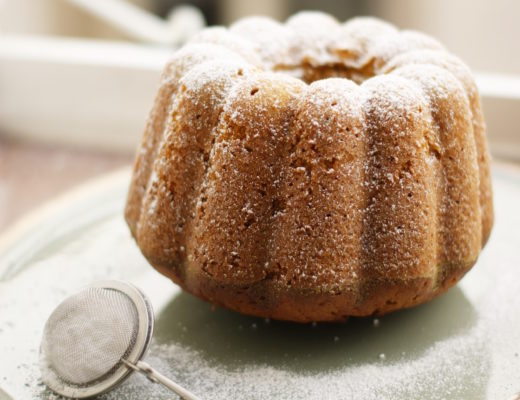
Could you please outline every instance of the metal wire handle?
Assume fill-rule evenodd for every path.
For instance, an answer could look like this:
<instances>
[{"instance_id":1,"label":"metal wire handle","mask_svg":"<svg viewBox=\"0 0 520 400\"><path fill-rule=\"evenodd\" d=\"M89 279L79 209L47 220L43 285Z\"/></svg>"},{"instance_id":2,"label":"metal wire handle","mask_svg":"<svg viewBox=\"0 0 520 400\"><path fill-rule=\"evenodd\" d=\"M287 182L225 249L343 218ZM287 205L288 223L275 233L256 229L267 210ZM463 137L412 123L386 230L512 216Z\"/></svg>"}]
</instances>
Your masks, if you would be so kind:
<instances>
[{"instance_id":1,"label":"metal wire handle","mask_svg":"<svg viewBox=\"0 0 520 400\"><path fill-rule=\"evenodd\" d=\"M200 400L200 399L182 387L160 373L151 367L147 362L139 361L135 364L132 363L125 359L120 360L128 367L146 376L148 380L152 382L161 384L171 390L185 400Z\"/></svg>"}]
</instances>

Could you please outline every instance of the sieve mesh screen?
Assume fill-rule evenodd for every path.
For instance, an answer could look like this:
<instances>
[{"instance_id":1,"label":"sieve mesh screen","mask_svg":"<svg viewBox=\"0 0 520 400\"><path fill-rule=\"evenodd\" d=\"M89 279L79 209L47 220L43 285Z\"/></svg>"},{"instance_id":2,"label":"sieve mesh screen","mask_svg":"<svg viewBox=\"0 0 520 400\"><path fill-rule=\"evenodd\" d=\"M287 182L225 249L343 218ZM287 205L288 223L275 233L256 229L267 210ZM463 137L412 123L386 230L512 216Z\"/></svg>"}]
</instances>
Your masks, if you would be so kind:
<instances>
[{"instance_id":1,"label":"sieve mesh screen","mask_svg":"<svg viewBox=\"0 0 520 400\"><path fill-rule=\"evenodd\" d=\"M44 332L41 351L46 367L52 369L59 378L68 383L79 386L84 386L103 378L121 365L121 358L126 356L134 346L139 326L137 311L135 305L129 297L118 290L102 288L91 288L70 297L58 306L47 322Z\"/></svg>"}]
</instances>

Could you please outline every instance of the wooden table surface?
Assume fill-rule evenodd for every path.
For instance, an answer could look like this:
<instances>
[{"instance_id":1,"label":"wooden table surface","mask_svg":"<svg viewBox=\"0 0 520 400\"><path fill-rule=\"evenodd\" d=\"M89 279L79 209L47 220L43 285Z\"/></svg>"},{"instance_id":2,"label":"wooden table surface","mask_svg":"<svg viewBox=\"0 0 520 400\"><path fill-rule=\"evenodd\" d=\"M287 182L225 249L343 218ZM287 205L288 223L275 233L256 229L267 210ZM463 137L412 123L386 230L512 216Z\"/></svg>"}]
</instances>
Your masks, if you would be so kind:
<instances>
[{"instance_id":1,"label":"wooden table surface","mask_svg":"<svg viewBox=\"0 0 520 400\"><path fill-rule=\"evenodd\" d=\"M63 147L54 147L8 141L0 136L0 233L2 232L26 213L37 206L91 178L132 163L134 158L133 154L122 155L80 150Z\"/></svg>"}]
</instances>

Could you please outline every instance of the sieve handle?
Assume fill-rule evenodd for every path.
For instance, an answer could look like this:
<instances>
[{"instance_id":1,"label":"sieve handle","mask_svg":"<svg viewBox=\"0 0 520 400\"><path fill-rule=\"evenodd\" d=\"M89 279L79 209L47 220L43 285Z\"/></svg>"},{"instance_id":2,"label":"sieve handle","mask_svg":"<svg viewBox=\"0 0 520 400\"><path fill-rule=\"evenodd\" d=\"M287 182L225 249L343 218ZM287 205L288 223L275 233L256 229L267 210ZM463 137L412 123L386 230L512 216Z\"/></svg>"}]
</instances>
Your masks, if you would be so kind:
<instances>
[{"instance_id":1,"label":"sieve handle","mask_svg":"<svg viewBox=\"0 0 520 400\"><path fill-rule=\"evenodd\" d=\"M123 363L129 367L143 374L151 381L155 383L159 383L166 387L178 395L185 400L200 400L200 399L179 385L174 382L151 367L147 362L139 361L135 364L123 359Z\"/></svg>"}]
</instances>

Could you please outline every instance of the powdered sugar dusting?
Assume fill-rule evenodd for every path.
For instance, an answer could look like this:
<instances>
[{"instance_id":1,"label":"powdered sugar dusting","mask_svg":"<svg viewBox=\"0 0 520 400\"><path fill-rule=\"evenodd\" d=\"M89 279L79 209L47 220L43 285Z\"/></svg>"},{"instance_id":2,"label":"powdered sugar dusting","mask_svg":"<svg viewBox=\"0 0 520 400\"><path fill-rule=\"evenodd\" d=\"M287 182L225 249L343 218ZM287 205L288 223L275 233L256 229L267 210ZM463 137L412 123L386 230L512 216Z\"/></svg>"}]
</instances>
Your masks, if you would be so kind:
<instances>
[{"instance_id":1,"label":"powdered sugar dusting","mask_svg":"<svg viewBox=\"0 0 520 400\"><path fill-rule=\"evenodd\" d=\"M430 49L437 50L444 50L443 46L436 40L431 37L416 31L401 31L394 34L386 36L375 42L369 52L376 59L375 66L377 72L387 64L393 58L399 55L418 50Z\"/></svg>"},{"instance_id":2,"label":"powdered sugar dusting","mask_svg":"<svg viewBox=\"0 0 520 400\"><path fill-rule=\"evenodd\" d=\"M339 62L338 58L331 50L331 45L335 39L340 35L341 27L337 20L330 15L319 12L301 12L289 18L286 23L288 29L292 32L291 55L294 60L301 60L315 66L324 65ZM298 65L299 63L293 63Z\"/></svg>"},{"instance_id":3,"label":"powdered sugar dusting","mask_svg":"<svg viewBox=\"0 0 520 400\"><path fill-rule=\"evenodd\" d=\"M283 64L289 62L290 58L289 54L292 43L292 32L285 26L267 17L254 16L239 20L230 27L230 31L235 35L249 40L250 45L262 60L266 68L270 69L279 63Z\"/></svg>"},{"instance_id":4,"label":"powdered sugar dusting","mask_svg":"<svg viewBox=\"0 0 520 400\"><path fill-rule=\"evenodd\" d=\"M362 68L375 59L380 68L392 58L399 54L427 48L442 49L441 45L430 37L417 32L409 31L399 32L393 25L371 17L358 17L341 24L330 15L320 12L306 12L295 13L284 25L267 17L254 16L242 19L231 26L228 34L224 28L210 28L195 37L194 42L220 43L236 50L247 58L254 61L247 49L251 50L259 56L265 68L269 69L294 71L298 67L308 64L314 67L333 66L341 66L349 68Z\"/></svg>"},{"instance_id":5,"label":"powdered sugar dusting","mask_svg":"<svg viewBox=\"0 0 520 400\"><path fill-rule=\"evenodd\" d=\"M245 59L255 65L261 65L262 61L252 47L250 41L232 33L226 27L211 27L203 30L192 38L190 39L189 43L208 43L220 45L236 52Z\"/></svg>"},{"instance_id":6,"label":"powdered sugar dusting","mask_svg":"<svg viewBox=\"0 0 520 400\"><path fill-rule=\"evenodd\" d=\"M283 368L274 368L267 365L246 366L236 370L227 370L204 360L196 351L174 345L164 346L158 345L152 351L162 354L161 358L150 357L149 362L189 388L195 393L211 393L211 399L223 399L242 398L247 393L247 399L256 399L277 398L290 400L303 399L337 399L360 398L368 400L415 398L439 399L446 398L460 398L467 395L466 389L462 389L470 380L477 388L482 388L485 383L488 364L479 362L471 365L467 363L467 352L485 351L483 340L476 337L469 341L455 338L437 344L430 349L418 360L401 361L397 364L375 353L373 362L363 366L353 366L338 370L319 373L296 373ZM150 392L149 383L140 377L128 383L126 389L132 394L126 398L130 400L146 397L151 400L168 399L170 395L166 390L158 388ZM108 399L116 399L118 394L103 396ZM444 377L439 379L440 371L443 371ZM332 344L340 341L331 339ZM377 380L377 386L372 383Z\"/></svg>"},{"instance_id":7,"label":"powdered sugar dusting","mask_svg":"<svg viewBox=\"0 0 520 400\"><path fill-rule=\"evenodd\" d=\"M210 60L243 60L243 58L236 52L220 44L210 43L193 43L188 46L185 46L176 52L171 60L164 69L162 76L162 81L165 83L171 81L177 81L187 73L194 67Z\"/></svg>"}]
</instances>

